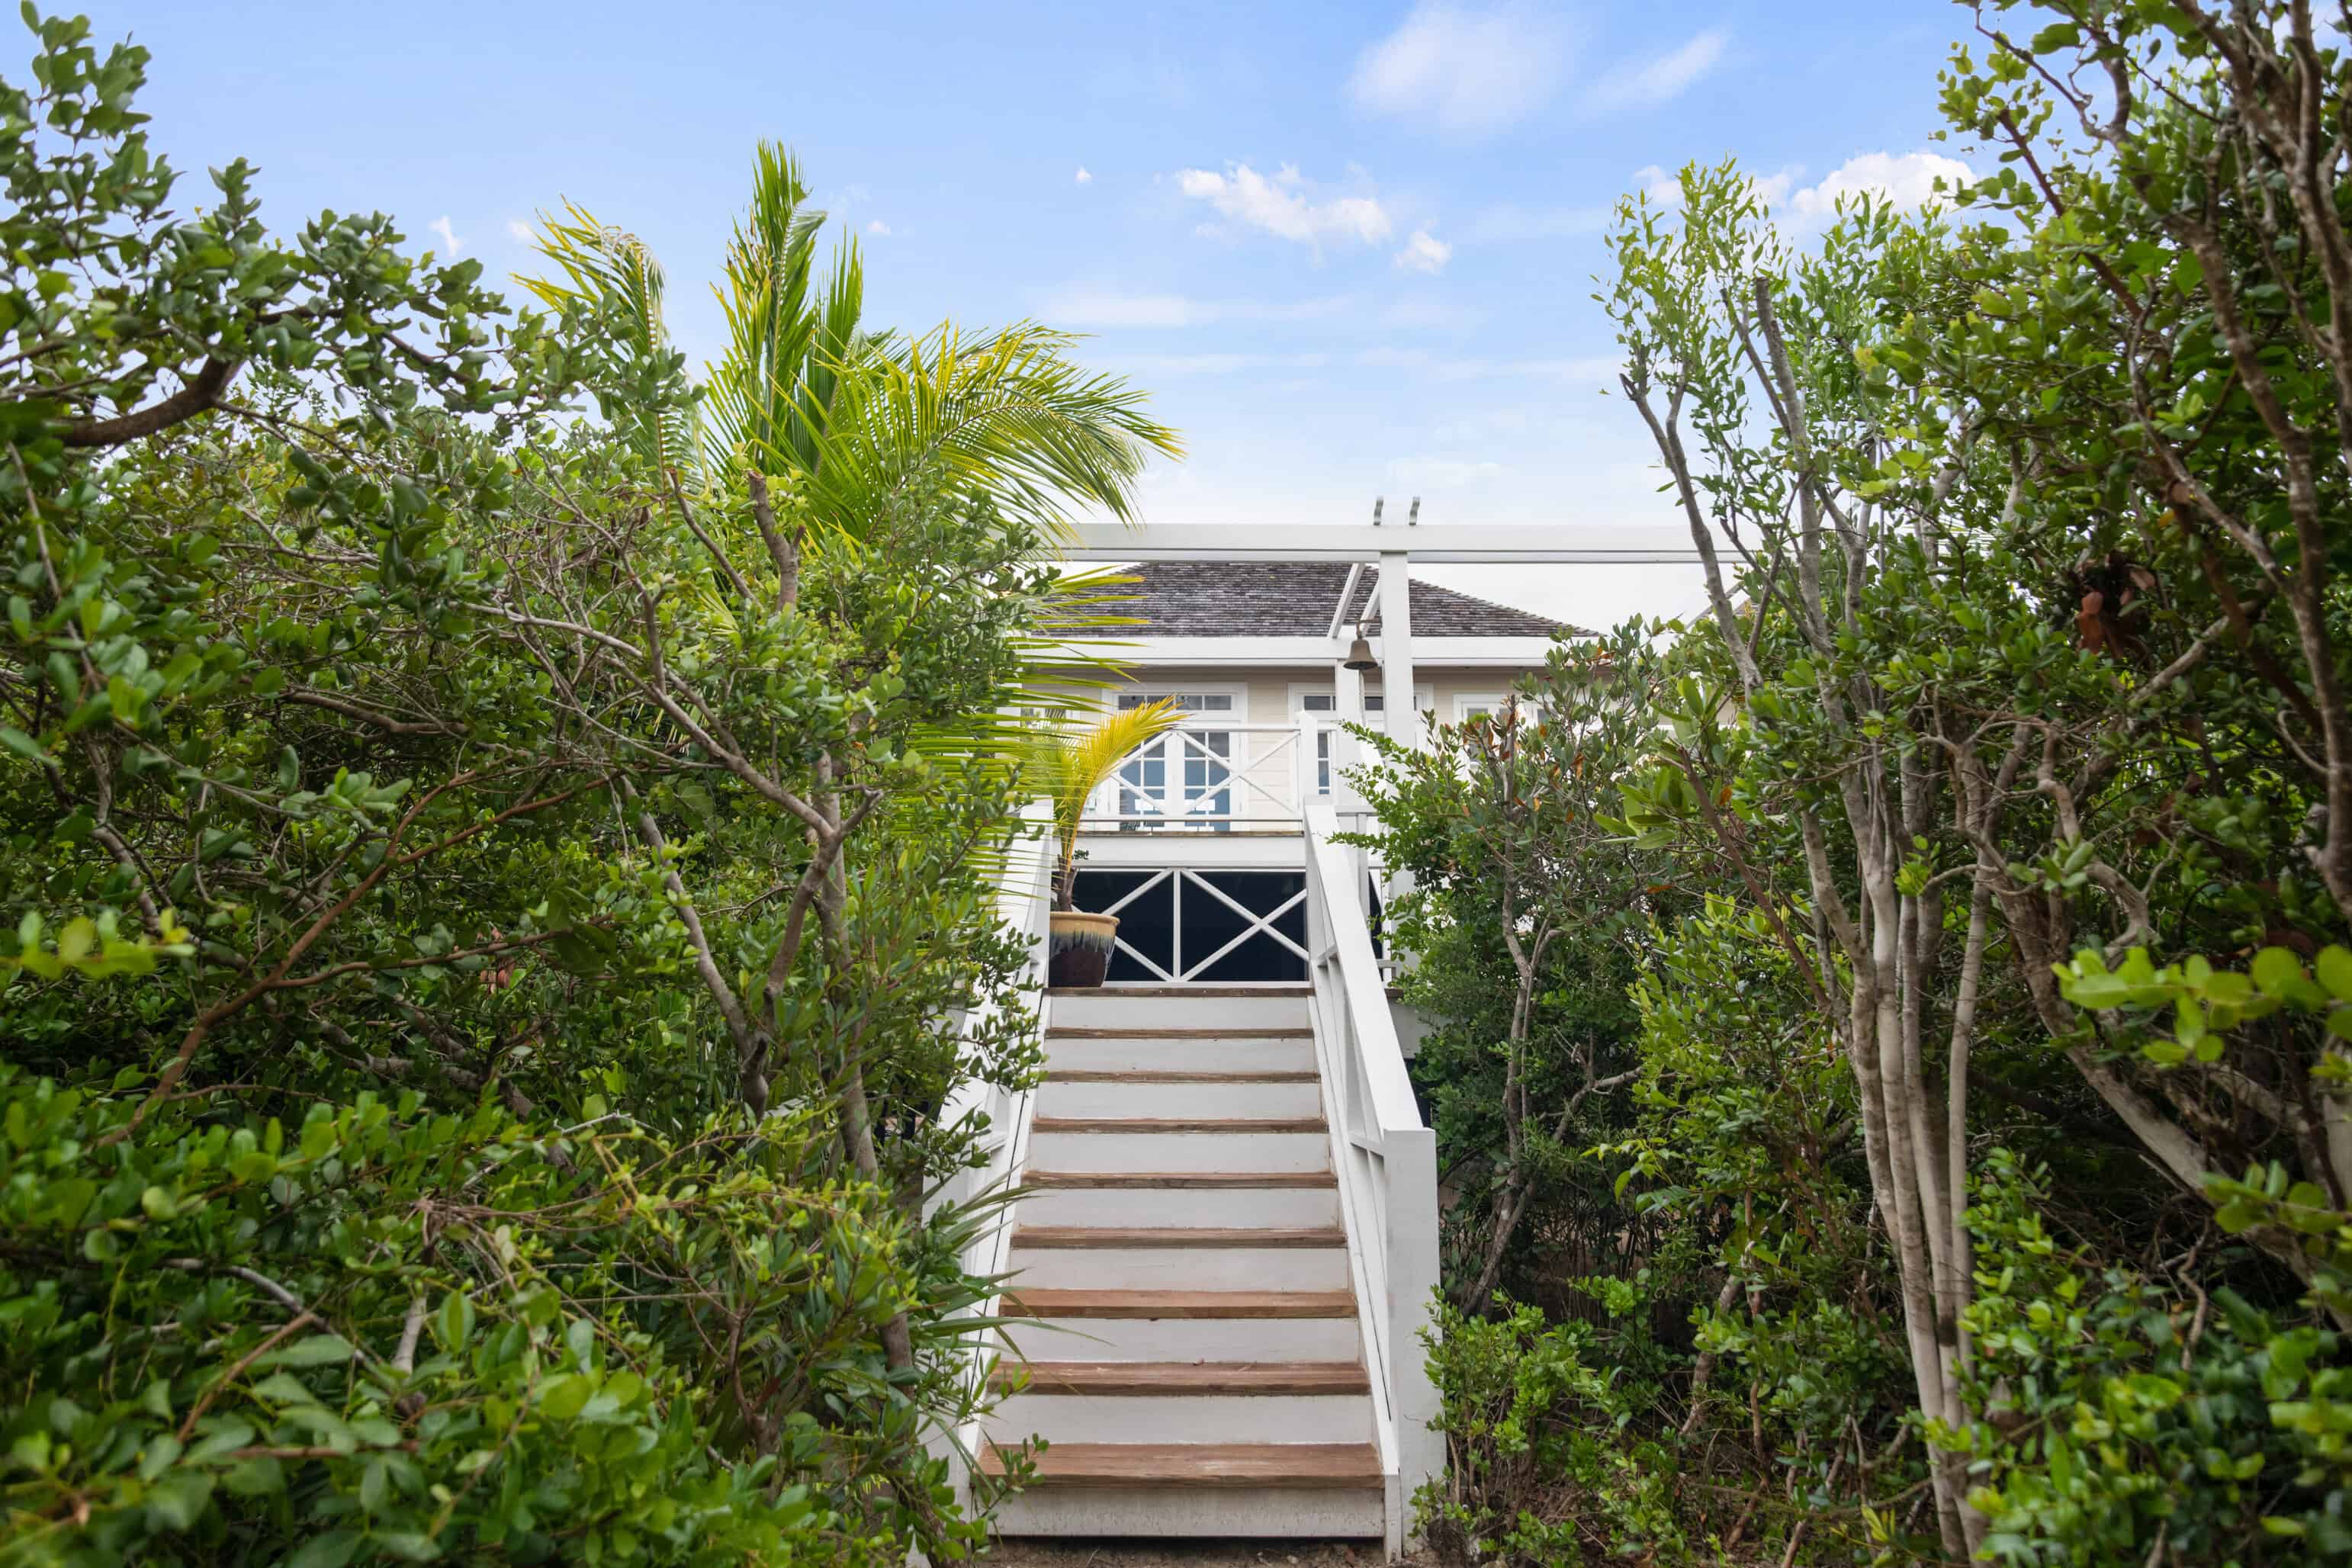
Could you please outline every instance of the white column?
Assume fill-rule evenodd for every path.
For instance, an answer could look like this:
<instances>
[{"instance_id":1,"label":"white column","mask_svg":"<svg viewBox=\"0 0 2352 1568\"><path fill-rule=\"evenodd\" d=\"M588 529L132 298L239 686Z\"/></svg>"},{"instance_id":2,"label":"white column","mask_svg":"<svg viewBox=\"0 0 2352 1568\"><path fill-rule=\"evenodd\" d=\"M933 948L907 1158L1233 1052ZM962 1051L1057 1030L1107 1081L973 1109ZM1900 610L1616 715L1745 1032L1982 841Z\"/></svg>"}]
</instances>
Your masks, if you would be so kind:
<instances>
[{"instance_id":1,"label":"white column","mask_svg":"<svg viewBox=\"0 0 2352 1568\"><path fill-rule=\"evenodd\" d=\"M1344 814L1360 805L1342 775L1345 769L1360 762L1360 742L1338 726L1363 723L1365 716L1362 673L1345 667L1345 648L1333 658L1334 712L1331 716L1335 728L1331 743L1332 784L1331 801L1336 810ZM1351 626L1343 637L1353 634Z\"/></svg>"},{"instance_id":2,"label":"white column","mask_svg":"<svg viewBox=\"0 0 2352 1568\"><path fill-rule=\"evenodd\" d=\"M1408 553L1399 551L1381 553L1379 584L1385 731L1391 738L1411 745L1418 742L1422 724L1414 704L1415 681L1410 602L1410 569Z\"/></svg>"},{"instance_id":3,"label":"white column","mask_svg":"<svg viewBox=\"0 0 2352 1568\"><path fill-rule=\"evenodd\" d=\"M1420 747L1423 740L1423 721L1415 702L1415 679L1410 601L1410 564L1407 552L1383 552L1380 558L1380 581L1384 721L1383 730L1391 739L1407 746ZM1385 910L1392 909L1399 895L1410 889L1410 873L1376 866L1368 868L1379 887L1384 925L1388 924ZM1412 963L1414 955L1400 955L1391 951L1390 956Z\"/></svg>"}]
</instances>

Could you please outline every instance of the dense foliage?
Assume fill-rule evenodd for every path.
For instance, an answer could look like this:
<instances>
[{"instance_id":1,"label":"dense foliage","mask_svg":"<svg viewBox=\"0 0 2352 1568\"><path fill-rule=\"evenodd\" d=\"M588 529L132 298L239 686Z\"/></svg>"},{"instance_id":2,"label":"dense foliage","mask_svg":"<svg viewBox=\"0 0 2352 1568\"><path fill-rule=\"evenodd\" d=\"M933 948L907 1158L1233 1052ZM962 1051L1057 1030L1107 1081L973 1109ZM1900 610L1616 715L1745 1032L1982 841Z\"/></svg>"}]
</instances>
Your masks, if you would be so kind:
<instances>
[{"instance_id":1,"label":"dense foliage","mask_svg":"<svg viewBox=\"0 0 2352 1568\"><path fill-rule=\"evenodd\" d=\"M265 229L242 164L194 204L132 109L145 53L29 14L39 43L30 87L0 87L9 213L0 304L0 551L8 621L0 641L0 1562L852 1562L963 1555L978 1537L948 1488L947 1444L983 1392L966 1373L976 1282L958 1261L987 1205L928 1205L981 1131L938 1118L960 1081L1025 1082L1037 1047L1013 989L1026 957L995 921L994 883L1019 785L1002 723L1064 611L1050 542L1067 502L1124 510L1144 452L1173 445L1122 387L1078 373L1051 334L870 331L854 246L825 263L798 168L765 147L727 264L728 353L699 384L661 332L661 272L635 239L575 211L544 223L538 311L515 316L470 263L415 258L385 218L321 216L289 240Z\"/></svg>"},{"instance_id":2,"label":"dense foliage","mask_svg":"<svg viewBox=\"0 0 2352 1568\"><path fill-rule=\"evenodd\" d=\"M1542 1317L1463 1290L1441 1370L1456 1468L1428 1516L1465 1546L1537 1563L1604 1556L2102 1563L2306 1563L2352 1556L2352 712L2344 571L2352 550L2352 50L2298 3L2066 0L2039 9L1989 3L1945 77L1943 112L1990 174L1927 216L1861 201L1818 243L1789 248L1736 168L1685 169L1675 205L1626 205L1603 297L1625 351L1622 390L1706 559L1707 614L1532 681L1518 755L1580 762L1570 789L1496 767L1493 733L1455 730L1386 790L1384 837L1422 883L1413 921L1454 968L1410 982L1448 1021L1420 1066L1462 1194L1463 1255L1516 1258L1499 1278ZM1561 956L1532 991L1539 1027L1520 1028L1498 1001L1554 888L1573 895L1607 957ZM1522 1039L1591 1040L1594 1057L1552 1056L1529 1103L1549 1142L1511 1131ZM1488 1198L1534 1152L1548 1183L1525 1218ZM1529 861L1491 827L1522 821L1546 849ZM1612 680L1627 717L1593 711Z\"/></svg>"}]
</instances>

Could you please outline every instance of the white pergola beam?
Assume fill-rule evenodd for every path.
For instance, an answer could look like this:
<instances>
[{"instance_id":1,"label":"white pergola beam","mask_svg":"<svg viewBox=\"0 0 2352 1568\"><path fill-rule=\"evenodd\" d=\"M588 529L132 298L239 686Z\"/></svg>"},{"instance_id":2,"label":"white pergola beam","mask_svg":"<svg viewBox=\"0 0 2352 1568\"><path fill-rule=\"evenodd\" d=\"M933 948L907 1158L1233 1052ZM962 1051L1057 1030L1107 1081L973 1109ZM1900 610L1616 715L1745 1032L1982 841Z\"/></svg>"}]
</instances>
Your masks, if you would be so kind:
<instances>
[{"instance_id":1,"label":"white pergola beam","mask_svg":"<svg viewBox=\"0 0 2352 1568\"><path fill-rule=\"evenodd\" d=\"M1590 524L1451 524L1412 528L1302 524L1122 524L1089 522L1077 525L1076 542L1062 550L1065 558L1080 562L1245 561L1376 562L1382 553L1406 552L1415 563L1539 563L1577 564L1696 563L1699 558L1686 536L1664 528Z\"/></svg>"}]
</instances>

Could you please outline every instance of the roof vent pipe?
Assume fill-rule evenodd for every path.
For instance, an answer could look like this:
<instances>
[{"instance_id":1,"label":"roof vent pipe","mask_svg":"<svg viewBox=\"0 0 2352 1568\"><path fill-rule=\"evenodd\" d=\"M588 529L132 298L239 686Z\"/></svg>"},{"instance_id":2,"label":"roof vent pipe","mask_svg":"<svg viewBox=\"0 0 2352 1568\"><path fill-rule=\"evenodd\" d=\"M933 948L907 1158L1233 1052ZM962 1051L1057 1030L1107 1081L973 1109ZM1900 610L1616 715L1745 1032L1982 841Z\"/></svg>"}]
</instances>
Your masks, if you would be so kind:
<instances>
[{"instance_id":1,"label":"roof vent pipe","mask_svg":"<svg viewBox=\"0 0 2352 1568\"><path fill-rule=\"evenodd\" d=\"M1418 514L1421 507L1421 497L1415 496L1412 500L1408 519L1408 527L1417 526Z\"/></svg>"}]
</instances>

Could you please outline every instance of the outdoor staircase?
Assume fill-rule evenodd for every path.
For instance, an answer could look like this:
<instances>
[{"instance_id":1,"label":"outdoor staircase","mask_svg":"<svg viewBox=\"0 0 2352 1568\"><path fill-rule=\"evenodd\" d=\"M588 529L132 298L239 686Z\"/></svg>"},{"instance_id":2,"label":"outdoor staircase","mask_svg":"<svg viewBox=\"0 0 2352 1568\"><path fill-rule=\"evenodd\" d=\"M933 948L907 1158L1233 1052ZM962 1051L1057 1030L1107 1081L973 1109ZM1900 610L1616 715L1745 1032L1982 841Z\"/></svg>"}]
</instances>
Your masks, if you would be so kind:
<instances>
[{"instance_id":1,"label":"outdoor staircase","mask_svg":"<svg viewBox=\"0 0 2352 1568\"><path fill-rule=\"evenodd\" d=\"M999 1507L995 1524L1005 1536L1394 1537L1393 1492L1384 1480L1360 1312L1306 988L1175 986L1051 994L1047 1070L1024 1152L1008 1266L1014 1273L1000 1309L1012 1344L996 1374L1013 1392L987 1424L988 1437L1012 1445L1034 1434L1049 1440L1029 1488ZM1003 1469L992 1446L979 1455L982 1470Z\"/></svg>"}]
</instances>

